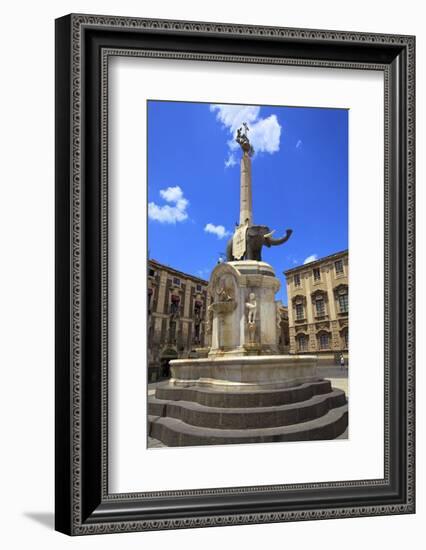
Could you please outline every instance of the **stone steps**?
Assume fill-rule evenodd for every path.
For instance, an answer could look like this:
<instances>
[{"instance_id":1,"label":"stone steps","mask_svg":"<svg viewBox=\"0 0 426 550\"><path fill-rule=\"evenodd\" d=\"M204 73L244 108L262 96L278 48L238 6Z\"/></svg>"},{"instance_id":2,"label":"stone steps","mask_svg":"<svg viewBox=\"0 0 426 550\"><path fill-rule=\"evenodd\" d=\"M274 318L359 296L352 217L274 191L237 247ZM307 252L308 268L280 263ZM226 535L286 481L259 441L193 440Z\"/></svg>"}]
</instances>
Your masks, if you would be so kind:
<instances>
[{"instance_id":1,"label":"stone steps","mask_svg":"<svg viewBox=\"0 0 426 550\"><path fill-rule=\"evenodd\" d=\"M195 426L176 418L152 416L148 417L148 435L161 441L167 446L212 445L217 445L241 443L260 443L273 442L318 440L335 439L346 430L348 421L348 413L347 404L329 410L329 411L321 417L303 422L284 426L249 429L223 429Z\"/></svg>"},{"instance_id":2,"label":"stone steps","mask_svg":"<svg viewBox=\"0 0 426 550\"><path fill-rule=\"evenodd\" d=\"M194 402L210 407L233 408L244 408L270 406L277 406L305 401L316 395L325 394L332 392L331 383L327 380L318 380L320 381L301 384L295 387L280 389L266 389L258 390L246 389L235 389L231 386L226 388L216 388L196 386L184 387L172 386L167 382L158 385L155 394L156 398L160 400Z\"/></svg>"},{"instance_id":3,"label":"stone steps","mask_svg":"<svg viewBox=\"0 0 426 550\"><path fill-rule=\"evenodd\" d=\"M207 428L214 428L224 430L269 428L280 427L307 422L325 415L332 409L346 404L345 392L334 388L330 393L315 395L306 400L294 403L254 407L219 407L207 406L196 401L184 401L166 400L150 397L148 401L148 414L152 417L164 417L178 419L189 425ZM197 394L192 394L193 398Z\"/></svg>"}]
</instances>

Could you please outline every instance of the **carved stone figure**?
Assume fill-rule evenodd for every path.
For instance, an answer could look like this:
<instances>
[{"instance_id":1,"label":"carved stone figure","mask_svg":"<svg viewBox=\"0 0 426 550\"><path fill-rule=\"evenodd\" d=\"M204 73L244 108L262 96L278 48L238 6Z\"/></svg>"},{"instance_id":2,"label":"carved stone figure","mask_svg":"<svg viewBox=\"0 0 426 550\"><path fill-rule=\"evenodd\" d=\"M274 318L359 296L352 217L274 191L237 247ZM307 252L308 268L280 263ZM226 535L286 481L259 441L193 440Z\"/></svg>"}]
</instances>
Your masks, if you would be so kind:
<instances>
[{"instance_id":1,"label":"carved stone figure","mask_svg":"<svg viewBox=\"0 0 426 550\"><path fill-rule=\"evenodd\" d=\"M261 251L263 246L267 246L267 247L280 245L286 242L290 237L292 233L291 229L286 229L286 235L281 238L277 239L272 238L274 231L271 231L269 227L262 225L250 225L246 231L246 240L245 253L242 259L260 261L262 260ZM228 240L227 247L227 261L235 261L232 251L233 243L233 236Z\"/></svg>"},{"instance_id":2,"label":"carved stone figure","mask_svg":"<svg viewBox=\"0 0 426 550\"><path fill-rule=\"evenodd\" d=\"M235 297L235 293L234 286L232 279L228 274L221 276L217 281L215 285L215 291L216 297L215 302L229 302L233 301Z\"/></svg>"},{"instance_id":3,"label":"carved stone figure","mask_svg":"<svg viewBox=\"0 0 426 550\"><path fill-rule=\"evenodd\" d=\"M254 150L252 145L251 145L247 135L249 130L248 126L246 122L244 122L242 127L240 127L237 131L236 141L241 147L245 154L247 154L251 157L254 153Z\"/></svg>"},{"instance_id":4,"label":"carved stone figure","mask_svg":"<svg viewBox=\"0 0 426 550\"><path fill-rule=\"evenodd\" d=\"M256 324L254 323L249 323L248 326L248 344L249 344L251 348L255 343Z\"/></svg>"},{"instance_id":5,"label":"carved stone figure","mask_svg":"<svg viewBox=\"0 0 426 550\"><path fill-rule=\"evenodd\" d=\"M233 300L233 289L225 286L222 286L218 288L217 287L216 292L218 296L218 301L221 302L228 302Z\"/></svg>"},{"instance_id":6,"label":"carved stone figure","mask_svg":"<svg viewBox=\"0 0 426 550\"><path fill-rule=\"evenodd\" d=\"M249 298L249 302L246 303L247 315L249 325L251 324L255 324L256 319L257 305L256 300L256 296L254 293L250 293Z\"/></svg>"}]
</instances>

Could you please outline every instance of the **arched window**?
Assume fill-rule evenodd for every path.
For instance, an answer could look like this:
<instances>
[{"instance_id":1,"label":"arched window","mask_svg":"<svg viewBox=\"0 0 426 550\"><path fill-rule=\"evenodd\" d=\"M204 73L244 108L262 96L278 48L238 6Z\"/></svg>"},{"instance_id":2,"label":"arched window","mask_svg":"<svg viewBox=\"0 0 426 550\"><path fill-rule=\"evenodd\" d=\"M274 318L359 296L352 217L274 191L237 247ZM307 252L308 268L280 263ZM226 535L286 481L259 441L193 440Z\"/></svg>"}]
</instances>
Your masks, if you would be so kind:
<instances>
[{"instance_id":1,"label":"arched window","mask_svg":"<svg viewBox=\"0 0 426 550\"><path fill-rule=\"evenodd\" d=\"M293 298L293 303L295 318L296 321L303 321L305 318L305 297L301 295L298 295Z\"/></svg>"},{"instance_id":2,"label":"arched window","mask_svg":"<svg viewBox=\"0 0 426 550\"><path fill-rule=\"evenodd\" d=\"M330 347L330 337L329 333L325 332L321 332L318 336L318 341L319 349L322 350L329 349Z\"/></svg>"},{"instance_id":3,"label":"arched window","mask_svg":"<svg viewBox=\"0 0 426 550\"><path fill-rule=\"evenodd\" d=\"M327 304L326 306L328 300L327 296L327 292L323 290L318 289L311 294L311 298L314 310L314 314L316 318L327 316Z\"/></svg>"},{"instance_id":4,"label":"arched window","mask_svg":"<svg viewBox=\"0 0 426 550\"><path fill-rule=\"evenodd\" d=\"M337 302L338 306L338 312L342 314L347 314L349 310L348 293L348 286L342 284L335 288L334 291L335 298Z\"/></svg>"},{"instance_id":5,"label":"arched window","mask_svg":"<svg viewBox=\"0 0 426 550\"><path fill-rule=\"evenodd\" d=\"M321 295L322 296L318 296L315 301L316 313L317 316L324 316L325 314L325 304L323 296Z\"/></svg>"},{"instance_id":6,"label":"arched window","mask_svg":"<svg viewBox=\"0 0 426 550\"><path fill-rule=\"evenodd\" d=\"M170 314L173 316L177 316L179 312L180 307L180 297L176 295L172 295L171 297L170 308Z\"/></svg>"},{"instance_id":7,"label":"arched window","mask_svg":"<svg viewBox=\"0 0 426 550\"><path fill-rule=\"evenodd\" d=\"M342 313L347 313L349 308L348 303L348 294L346 293L344 294L340 294L338 299L339 301L339 311Z\"/></svg>"},{"instance_id":8,"label":"arched window","mask_svg":"<svg viewBox=\"0 0 426 550\"><path fill-rule=\"evenodd\" d=\"M299 352L303 352L308 351L308 336L304 334L301 334L296 337L297 343L297 347Z\"/></svg>"},{"instance_id":9,"label":"arched window","mask_svg":"<svg viewBox=\"0 0 426 550\"><path fill-rule=\"evenodd\" d=\"M304 318L304 311L303 304L301 303L297 303L295 307L296 315L296 319L299 320L303 320Z\"/></svg>"}]
</instances>

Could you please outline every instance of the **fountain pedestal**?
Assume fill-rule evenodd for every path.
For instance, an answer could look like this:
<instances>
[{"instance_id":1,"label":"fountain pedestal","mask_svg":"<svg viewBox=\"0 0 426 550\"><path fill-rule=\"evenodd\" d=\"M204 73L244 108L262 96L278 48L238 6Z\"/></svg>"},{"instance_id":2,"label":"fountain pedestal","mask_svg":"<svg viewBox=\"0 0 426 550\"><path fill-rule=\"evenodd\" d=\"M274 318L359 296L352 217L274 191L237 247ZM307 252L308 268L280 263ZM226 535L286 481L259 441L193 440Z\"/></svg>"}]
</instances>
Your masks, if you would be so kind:
<instances>
[{"instance_id":1,"label":"fountain pedestal","mask_svg":"<svg viewBox=\"0 0 426 550\"><path fill-rule=\"evenodd\" d=\"M280 287L280 281L276 278L273 268L265 262L246 260L219 264L212 272L208 290L212 299L209 310L212 327L212 343L208 358L228 356L261 355L278 354L278 341L275 296ZM254 295L256 304L254 320L251 324L248 319L247 304L250 299L250 295Z\"/></svg>"},{"instance_id":2,"label":"fountain pedestal","mask_svg":"<svg viewBox=\"0 0 426 550\"><path fill-rule=\"evenodd\" d=\"M155 396L150 396L148 401L149 421L148 434L170 446L332 439L344 432L347 426L347 406L344 392L331 388L330 381L317 379L317 356L278 355L277 310L275 295L281 286L272 267L260 259L262 246L277 246L287 241L292 232L289 228L284 238L272 239L273 232L267 226L253 225L251 178L251 157L253 150L247 135L248 127L245 123L237 132L236 140L242 148L240 192L240 223L228 244L227 262L217 265L211 274L208 290L211 300L208 312L208 325L211 330L211 345L206 358L174 360L170 362L172 379L156 388Z\"/></svg>"},{"instance_id":3,"label":"fountain pedestal","mask_svg":"<svg viewBox=\"0 0 426 550\"><path fill-rule=\"evenodd\" d=\"M271 266L264 262L250 261L221 263L213 270L208 290L212 299L209 312L212 329L212 343L207 357L195 359L181 359L170 361L171 379L157 386L155 396L150 396L148 401L149 421L148 434L169 446L202 445L321 439L333 439L343 433L347 426L347 404L344 392L332 388L330 382L319 378L317 372L317 357L309 355L278 355L275 295L280 285Z\"/></svg>"}]
</instances>

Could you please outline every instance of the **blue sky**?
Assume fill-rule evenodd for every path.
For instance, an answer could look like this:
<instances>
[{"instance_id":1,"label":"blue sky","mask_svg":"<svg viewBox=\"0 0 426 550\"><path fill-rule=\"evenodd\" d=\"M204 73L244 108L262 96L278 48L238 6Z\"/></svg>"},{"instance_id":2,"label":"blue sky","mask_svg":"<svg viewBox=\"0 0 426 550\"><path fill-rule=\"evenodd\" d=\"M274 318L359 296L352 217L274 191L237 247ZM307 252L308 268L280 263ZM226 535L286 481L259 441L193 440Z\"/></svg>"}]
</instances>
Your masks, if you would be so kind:
<instances>
[{"instance_id":1,"label":"blue sky","mask_svg":"<svg viewBox=\"0 0 426 550\"><path fill-rule=\"evenodd\" d=\"M239 218L239 202L240 150L233 140L237 128L246 120L250 128L249 137L255 149L252 165L253 213L254 224L264 224L276 230L275 237L282 236L287 228L293 229L293 235L285 245L263 249L263 260L272 265L283 286L275 297L287 303L283 271L304 263L309 259L319 258L348 248L348 111L341 109L233 105L154 101L148 101L148 248L150 257L182 271L208 279L221 253L225 252L227 240Z\"/></svg>"}]
</instances>

